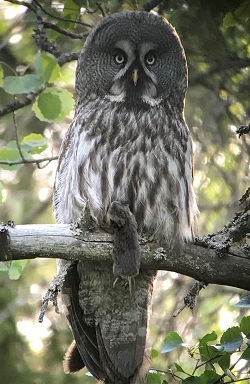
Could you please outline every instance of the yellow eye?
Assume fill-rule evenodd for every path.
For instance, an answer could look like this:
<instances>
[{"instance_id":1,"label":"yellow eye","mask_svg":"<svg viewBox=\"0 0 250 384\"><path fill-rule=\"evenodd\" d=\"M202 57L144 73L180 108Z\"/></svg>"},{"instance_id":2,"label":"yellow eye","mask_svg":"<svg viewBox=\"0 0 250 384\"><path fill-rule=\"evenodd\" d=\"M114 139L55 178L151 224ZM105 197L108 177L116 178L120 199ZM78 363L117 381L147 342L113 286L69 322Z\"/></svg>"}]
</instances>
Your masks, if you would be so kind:
<instances>
[{"instance_id":1,"label":"yellow eye","mask_svg":"<svg viewBox=\"0 0 250 384\"><path fill-rule=\"evenodd\" d=\"M156 61L156 55L154 53L150 52L146 55L145 60L146 64L150 66L154 65Z\"/></svg>"},{"instance_id":2,"label":"yellow eye","mask_svg":"<svg viewBox=\"0 0 250 384\"><path fill-rule=\"evenodd\" d=\"M120 54L116 54L115 57L115 62L118 64L123 64L125 61L125 56L123 54L119 53Z\"/></svg>"}]
</instances>

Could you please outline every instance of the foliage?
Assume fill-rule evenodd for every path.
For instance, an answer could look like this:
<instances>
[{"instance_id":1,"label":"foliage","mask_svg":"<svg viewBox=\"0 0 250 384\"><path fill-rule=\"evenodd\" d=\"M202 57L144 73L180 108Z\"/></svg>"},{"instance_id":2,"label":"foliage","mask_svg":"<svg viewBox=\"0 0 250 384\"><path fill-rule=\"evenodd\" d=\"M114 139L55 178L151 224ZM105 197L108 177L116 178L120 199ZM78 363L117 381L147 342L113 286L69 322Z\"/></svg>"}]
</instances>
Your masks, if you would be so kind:
<instances>
[{"instance_id":1,"label":"foliage","mask_svg":"<svg viewBox=\"0 0 250 384\"><path fill-rule=\"evenodd\" d=\"M250 316L246 316L241 319L239 326L228 328L221 336L219 343L215 343L217 339L217 335L214 331L203 336L196 345L190 347L184 343L178 333L172 331L166 335L161 353L169 352L176 348L182 347L186 348L190 359L192 360L192 368L187 369L176 362L167 370L157 370L156 366L157 362L157 356L154 356L154 368L148 376L147 384L166 384L172 379L182 384L216 384L223 383L240 382L244 380L250 380L249 368L250 354Z\"/></svg>"}]
</instances>

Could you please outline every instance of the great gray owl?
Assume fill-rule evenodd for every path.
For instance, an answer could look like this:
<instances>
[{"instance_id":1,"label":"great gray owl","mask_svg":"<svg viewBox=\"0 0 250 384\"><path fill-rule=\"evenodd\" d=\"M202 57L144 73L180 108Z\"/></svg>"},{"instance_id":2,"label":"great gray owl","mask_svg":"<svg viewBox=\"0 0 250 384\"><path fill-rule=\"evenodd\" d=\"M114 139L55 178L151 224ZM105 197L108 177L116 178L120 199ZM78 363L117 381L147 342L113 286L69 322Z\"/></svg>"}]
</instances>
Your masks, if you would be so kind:
<instances>
[{"instance_id":1,"label":"great gray owl","mask_svg":"<svg viewBox=\"0 0 250 384\"><path fill-rule=\"evenodd\" d=\"M123 12L102 19L88 37L79 58L76 73L76 104L74 118L62 143L55 185L54 201L57 223L75 222L87 207L93 220L100 225L107 220L107 215L114 202L128 207L124 212L131 215L131 228L135 217L138 232L148 234L166 248L178 250L184 241L192 239L195 218L197 210L192 184L192 144L183 113L184 101L187 85L187 66L184 52L177 34L171 25L155 14L143 12ZM144 383L150 364L150 349L147 342L148 314L155 274L153 271L142 271L132 280L130 290L125 280L120 278L114 287L115 276L110 266L80 260L68 273L63 288L63 298L66 308L66 314L75 339L65 357L64 366L65 372L74 372L85 366L97 379L110 384ZM131 277L137 274L138 260L132 260L129 241L116 249L124 250L125 254L116 253L115 262L116 275L123 275L123 268L129 268L130 261L135 264L131 269Z\"/></svg>"}]
</instances>

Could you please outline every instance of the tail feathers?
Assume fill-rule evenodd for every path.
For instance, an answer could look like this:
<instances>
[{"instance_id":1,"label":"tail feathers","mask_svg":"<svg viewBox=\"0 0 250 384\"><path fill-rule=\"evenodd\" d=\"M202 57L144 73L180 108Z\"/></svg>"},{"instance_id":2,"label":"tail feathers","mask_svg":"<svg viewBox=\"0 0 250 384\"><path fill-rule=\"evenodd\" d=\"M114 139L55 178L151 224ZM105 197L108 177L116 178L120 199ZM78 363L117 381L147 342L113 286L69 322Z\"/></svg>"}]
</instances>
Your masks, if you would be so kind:
<instances>
[{"instance_id":1,"label":"tail feathers","mask_svg":"<svg viewBox=\"0 0 250 384\"><path fill-rule=\"evenodd\" d=\"M65 373L73 373L78 371L82 369L85 365L80 354L76 345L75 341L73 341L69 347L65 355L63 363L63 368Z\"/></svg>"},{"instance_id":2,"label":"tail feathers","mask_svg":"<svg viewBox=\"0 0 250 384\"><path fill-rule=\"evenodd\" d=\"M121 284L115 291L111 283L112 271L107 270L86 271L84 277L97 281L92 287L91 295L88 304L88 311L95 314L95 323L90 325L85 322L86 315L81 308L79 296L83 292L79 290L79 275L76 263L67 273L62 291L66 308L66 315L71 327L75 341L70 346L65 356L63 366L66 373L76 372L85 366L97 380L102 380L98 384L144 384L150 364L150 349L145 345L147 322L147 309L150 301L154 276L154 272L141 272L137 277L137 283L132 296L127 286ZM97 303L93 302L96 297ZM102 296L102 302L99 301Z\"/></svg>"},{"instance_id":3,"label":"tail feathers","mask_svg":"<svg viewBox=\"0 0 250 384\"><path fill-rule=\"evenodd\" d=\"M102 363L105 367L105 371L107 376L104 382L106 384L114 384L112 383L121 384L129 384L134 382L130 380L133 378L131 377L125 377L120 373L111 360L109 356L105 347L101 332L100 327L97 327L96 330L98 344L99 348L100 356Z\"/></svg>"}]
</instances>

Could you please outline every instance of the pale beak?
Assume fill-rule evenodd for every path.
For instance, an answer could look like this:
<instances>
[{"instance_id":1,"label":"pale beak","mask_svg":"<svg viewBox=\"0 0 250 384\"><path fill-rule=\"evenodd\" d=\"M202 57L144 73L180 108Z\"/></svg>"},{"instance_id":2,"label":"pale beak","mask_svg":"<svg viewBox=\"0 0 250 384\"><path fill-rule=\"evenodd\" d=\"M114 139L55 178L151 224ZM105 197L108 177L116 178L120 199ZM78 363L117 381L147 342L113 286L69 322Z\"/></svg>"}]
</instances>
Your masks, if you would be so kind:
<instances>
[{"instance_id":1,"label":"pale beak","mask_svg":"<svg viewBox=\"0 0 250 384\"><path fill-rule=\"evenodd\" d=\"M138 80L138 69L137 68L133 70L132 77L133 82L136 87Z\"/></svg>"}]
</instances>

